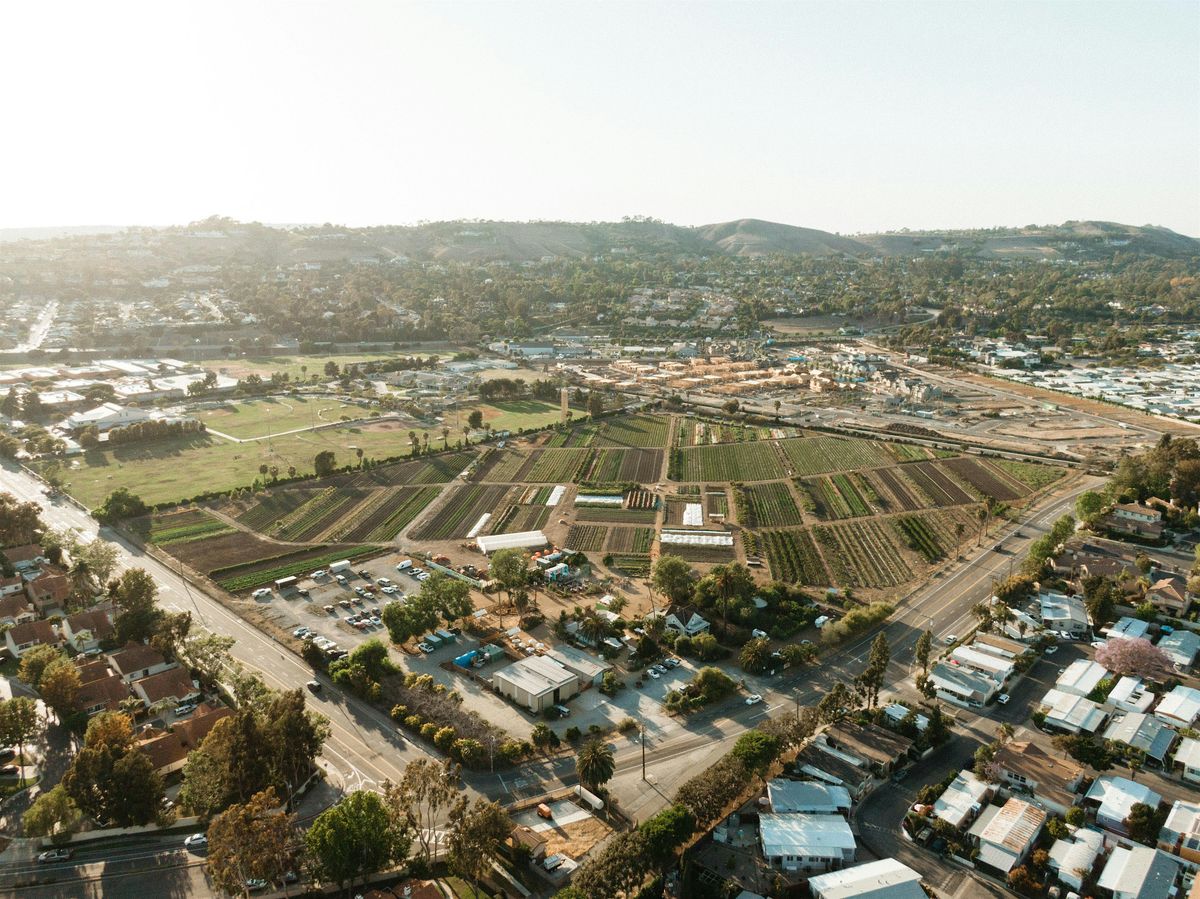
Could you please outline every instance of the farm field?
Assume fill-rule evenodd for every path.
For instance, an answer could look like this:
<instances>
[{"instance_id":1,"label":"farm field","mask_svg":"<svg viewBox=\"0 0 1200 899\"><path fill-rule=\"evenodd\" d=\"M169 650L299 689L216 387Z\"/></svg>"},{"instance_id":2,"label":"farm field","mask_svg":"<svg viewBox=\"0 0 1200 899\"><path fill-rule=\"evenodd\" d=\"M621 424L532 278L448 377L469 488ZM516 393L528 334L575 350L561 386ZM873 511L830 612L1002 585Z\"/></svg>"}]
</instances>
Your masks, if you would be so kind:
<instances>
[{"instance_id":1,"label":"farm field","mask_svg":"<svg viewBox=\"0 0 1200 899\"><path fill-rule=\"evenodd\" d=\"M998 469L991 467L987 463L964 457L938 462L939 467L947 470L985 496L989 496L999 501L1010 501L1026 495L1029 491L1025 484Z\"/></svg>"},{"instance_id":2,"label":"farm field","mask_svg":"<svg viewBox=\"0 0 1200 899\"><path fill-rule=\"evenodd\" d=\"M506 486L486 485L469 485L453 488L447 500L442 506L426 516L411 534L414 540L430 540L458 539L466 536L482 515L489 512L495 515L497 509L503 506L510 489Z\"/></svg>"},{"instance_id":3,"label":"farm field","mask_svg":"<svg viewBox=\"0 0 1200 899\"><path fill-rule=\"evenodd\" d=\"M192 509L144 519L140 524L135 523L135 529L145 528L145 536L148 541L161 547L235 532L235 528L218 518L200 509Z\"/></svg>"},{"instance_id":4,"label":"farm field","mask_svg":"<svg viewBox=\"0 0 1200 899\"><path fill-rule=\"evenodd\" d=\"M618 570L631 577L647 577L651 571L651 558L649 554L626 553L613 553L608 561L609 567Z\"/></svg>"},{"instance_id":5,"label":"farm field","mask_svg":"<svg viewBox=\"0 0 1200 899\"><path fill-rule=\"evenodd\" d=\"M204 539L173 544L163 548L196 571L206 574L220 567L253 562L265 558L272 557L302 548L273 542L252 534L236 532L208 537Z\"/></svg>"},{"instance_id":6,"label":"farm field","mask_svg":"<svg viewBox=\"0 0 1200 899\"><path fill-rule=\"evenodd\" d=\"M523 470L521 480L536 483L564 483L576 481L591 457L592 451L587 449L552 448L541 450L536 450L532 453L533 463L527 470ZM488 480L495 480L494 473Z\"/></svg>"},{"instance_id":7,"label":"farm field","mask_svg":"<svg viewBox=\"0 0 1200 899\"><path fill-rule=\"evenodd\" d=\"M485 530L490 534L515 533L532 530L539 530L545 526L549 518L551 509L543 505L528 505L512 504L504 512L493 516Z\"/></svg>"},{"instance_id":8,"label":"farm field","mask_svg":"<svg viewBox=\"0 0 1200 899\"><path fill-rule=\"evenodd\" d=\"M655 533L652 528L640 527L615 527L610 530L605 548L610 553L624 553L645 554L649 552L655 538Z\"/></svg>"},{"instance_id":9,"label":"farm field","mask_svg":"<svg viewBox=\"0 0 1200 899\"><path fill-rule=\"evenodd\" d=\"M804 476L836 471L857 470L894 464L895 460L883 445L874 441L852 438L840 438L819 436L780 441L779 446L792 468L794 475Z\"/></svg>"},{"instance_id":10,"label":"farm field","mask_svg":"<svg viewBox=\"0 0 1200 899\"><path fill-rule=\"evenodd\" d=\"M933 462L920 462L910 464L904 468L904 472L919 488L926 496L932 505L939 507L959 505L980 502L980 497Z\"/></svg>"},{"instance_id":11,"label":"farm field","mask_svg":"<svg viewBox=\"0 0 1200 899\"><path fill-rule=\"evenodd\" d=\"M1031 490L1036 490L1049 485L1062 478L1065 473L1064 469L1053 466L1036 464L1004 459L993 459L988 462L1022 483Z\"/></svg>"},{"instance_id":12,"label":"farm field","mask_svg":"<svg viewBox=\"0 0 1200 899\"><path fill-rule=\"evenodd\" d=\"M814 531L828 563L836 585L868 588L896 586L912 578L912 570L904 559L901 550L880 520L868 520L836 525L818 526Z\"/></svg>"},{"instance_id":13,"label":"farm field","mask_svg":"<svg viewBox=\"0 0 1200 899\"><path fill-rule=\"evenodd\" d=\"M597 451L584 470L580 480L587 482L614 483L644 483L657 481L661 470L663 454L660 450L602 448Z\"/></svg>"},{"instance_id":14,"label":"farm field","mask_svg":"<svg viewBox=\"0 0 1200 899\"><path fill-rule=\"evenodd\" d=\"M776 480L786 476L774 445L769 442L754 442L692 447L672 450L669 477L677 481L753 481Z\"/></svg>"},{"instance_id":15,"label":"farm field","mask_svg":"<svg viewBox=\"0 0 1200 899\"><path fill-rule=\"evenodd\" d=\"M575 511L576 520L582 522L606 522L626 524L653 524L657 517L657 511L653 509L646 510L640 509L625 509L618 507L577 507Z\"/></svg>"},{"instance_id":16,"label":"farm field","mask_svg":"<svg viewBox=\"0 0 1200 899\"><path fill-rule=\"evenodd\" d=\"M809 531L802 529L792 530L768 530L747 535L746 544L747 553L760 553L766 556L772 576L783 581L809 586L825 586L831 583L829 574Z\"/></svg>"},{"instance_id":17,"label":"farm field","mask_svg":"<svg viewBox=\"0 0 1200 899\"><path fill-rule=\"evenodd\" d=\"M229 592L241 592L268 584L282 577L302 575L316 568L320 568L340 559L355 559L377 551L378 547L367 545L341 545L305 548L280 555L273 558L265 558L242 564L223 567L210 571L208 576Z\"/></svg>"},{"instance_id":18,"label":"farm field","mask_svg":"<svg viewBox=\"0 0 1200 899\"><path fill-rule=\"evenodd\" d=\"M733 487L738 504L738 514L740 523L750 528L798 525L802 523L800 512L786 483L782 482L771 482L762 484L738 486Z\"/></svg>"},{"instance_id":19,"label":"farm field","mask_svg":"<svg viewBox=\"0 0 1200 899\"><path fill-rule=\"evenodd\" d=\"M603 550L609 534L609 529L601 525L573 525L568 533L564 546L569 549L580 552L597 552Z\"/></svg>"},{"instance_id":20,"label":"farm field","mask_svg":"<svg viewBox=\"0 0 1200 899\"><path fill-rule=\"evenodd\" d=\"M403 488L389 488L373 491L372 499L358 508L354 517L338 535L337 539L352 541L385 542L392 540L440 495L441 488L434 486Z\"/></svg>"},{"instance_id":21,"label":"farm field","mask_svg":"<svg viewBox=\"0 0 1200 899\"><path fill-rule=\"evenodd\" d=\"M808 495L818 516L826 520L862 517L873 514L873 510L856 484L857 476L846 474L838 474L830 477L822 477L799 482L800 486Z\"/></svg>"},{"instance_id":22,"label":"farm field","mask_svg":"<svg viewBox=\"0 0 1200 899\"><path fill-rule=\"evenodd\" d=\"M622 417L604 420L596 425L595 445L602 447L607 446L638 448L661 448L666 446L670 422L670 417L658 415L631 415Z\"/></svg>"}]
</instances>

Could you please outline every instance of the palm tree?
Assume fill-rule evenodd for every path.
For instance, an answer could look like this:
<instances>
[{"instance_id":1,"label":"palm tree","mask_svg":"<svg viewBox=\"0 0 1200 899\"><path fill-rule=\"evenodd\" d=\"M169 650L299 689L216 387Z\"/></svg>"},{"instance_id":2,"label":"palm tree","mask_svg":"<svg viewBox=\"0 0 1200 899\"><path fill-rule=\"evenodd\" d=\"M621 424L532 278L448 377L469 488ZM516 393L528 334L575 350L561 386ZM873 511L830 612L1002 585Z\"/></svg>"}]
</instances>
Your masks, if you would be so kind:
<instances>
[{"instance_id":1,"label":"palm tree","mask_svg":"<svg viewBox=\"0 0 1200 899\"><path fill-rule=\"evenodd\" d=\"M363 467L364 451L363 447L358 447L355 451L358 463L360 469Z\"/></svg>"},{"instance_id":2,"label":"palm tree","mask_svg":"<svg viewBox=\"0 0 1200 899\"><path fill-rule=\"evenodd\" d=\"M447 449L448 445L448 437L451 429L447 426L443 426L441 430L443 441L443 450Z\"/></svg>"},{"instance_id":3,"label":"palm tree","mask_svg":"<svg viewBox=\"0 0 1200 899\"><path fill-rule=\"evenodd\" d=\"M593 738L583 745L578 752L576 759L576 770L581 783L590 790L596 790L611 779L615 771L615 760L612 748L597 738Z\"/></svg>"},{"instance_id":4,"label":"palm tree","mask_svg":"<svg viewBox=\"0 0 1200 899\"><path fill-rule=\"evenodd\" d=\"M722 598L722 623L723 633L727 634L728 629L727 620L728 600L734 584L734 577L732 569L727 565L720 565L713 569L711 573L714 579L714 584L717 588Z\"/></svg>"},{"instance_id":5,"label":"palm tree","mask_svg":"<svg viewBox=\"0 0 1200 899\"><path fill-rule=\"evenodd\" d=\"M76 559L69 570L68 575L72 584L72 592L82 597L90 596L94 589L94 581L92 573L87 561L80 559Z\"/></svg>"},{"instance_id":6,"label":"palm tree","mask_svg":"<svg viewBox=\"0 0 1200 899\"><path fill-rule=\"evenodd\" d=\"M608 623L595 612L592 608L584 616L580 622L579 633L586 639L597 645L604 639L608 631Z\"/></svg>"}]
</instances>

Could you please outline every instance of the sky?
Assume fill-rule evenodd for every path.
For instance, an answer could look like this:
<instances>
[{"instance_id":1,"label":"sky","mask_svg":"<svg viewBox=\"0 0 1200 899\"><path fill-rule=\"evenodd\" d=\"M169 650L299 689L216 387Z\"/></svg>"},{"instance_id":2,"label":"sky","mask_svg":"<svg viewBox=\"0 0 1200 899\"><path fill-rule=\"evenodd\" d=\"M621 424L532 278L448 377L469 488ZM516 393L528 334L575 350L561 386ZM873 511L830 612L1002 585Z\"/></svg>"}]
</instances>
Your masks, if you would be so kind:
<instances>
[{"instance_id":1,"label":"sky","mask_svg":"<svg viewBox=\"0 0 1200 899\"><path fill-rule=\"evenodd\" d=\"M401 224L444 219L612 220L639 214L690 225L753 217L846 233L912 228L1017 226L1089 219L1160 225L1200 237L1200 3L1194 2L650 2L235 2L39 2L0 7L4 137L0 142L0 227L181 224L214 215L271 223Z\"/></svg>"}]
</instances>

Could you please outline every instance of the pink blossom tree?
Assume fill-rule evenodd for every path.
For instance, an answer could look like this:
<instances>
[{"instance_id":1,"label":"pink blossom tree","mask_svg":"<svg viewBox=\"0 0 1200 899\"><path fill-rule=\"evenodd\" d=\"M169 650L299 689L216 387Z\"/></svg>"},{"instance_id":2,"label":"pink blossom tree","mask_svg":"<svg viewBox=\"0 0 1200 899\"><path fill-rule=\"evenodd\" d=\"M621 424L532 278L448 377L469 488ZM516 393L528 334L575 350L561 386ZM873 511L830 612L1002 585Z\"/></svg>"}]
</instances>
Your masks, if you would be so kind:
<instances>
[{"instance_id":1,"label":"pink blossom tree","mask_svg":"<svg viewBox=\"0 0 1200 899\"><path fill-rule=\"evenodd\" d=\"M1115 638L1110 640L1102 647L1097 649L1095 659L1108 670L1119 675L1131 675L1154 681L1164 680L1172 675L1174 669L1171 661L1164 651L1142 638L1134 639Z\"/></svg>"}]
</instances>

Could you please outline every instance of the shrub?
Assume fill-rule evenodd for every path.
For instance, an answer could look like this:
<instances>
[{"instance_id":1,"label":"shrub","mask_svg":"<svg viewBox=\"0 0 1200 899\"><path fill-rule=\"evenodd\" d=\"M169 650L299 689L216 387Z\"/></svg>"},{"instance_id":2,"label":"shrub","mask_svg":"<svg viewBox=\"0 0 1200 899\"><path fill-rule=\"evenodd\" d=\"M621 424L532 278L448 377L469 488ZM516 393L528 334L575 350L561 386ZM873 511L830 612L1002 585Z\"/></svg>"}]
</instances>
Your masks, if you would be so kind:
<instances>
[{"instance_id":1,"label":"shrub","mask_svg":"<svg viewBox=\"0 0 1200 899\"><path fill-rule=\"evenodd\" d=\"M453 727L445 726L437 729L433 737L434 744L440 749L447 752L451 747L457 738L457 734Z\"/></svg>"},{"instance_id":2,"label":"shrub","mask_svg":"<svg viewBox=\"0 0 1200 899\"><path fill-rule=\"evenodd\" d=\"M390 714L391 718L398 723L402 723L409 713L408 707L402 704L397 704L392 707Z\"/></svg>"},{"instance_id":3,"label":"shrub","mask_svg":"<svg viewBox=\"0 0 1200 899\"><path fill-rule=\"evenodd\" d=\"M566 729L564 735L566 740L573 742L577 741L581 735L580 729L576 726L571 726Z\"/></svg>"},{"instance_id":4,"label":"shrub","mask_svg":"<svg viewBox=\"0 0 1200 899\"><path fill-rule=\"evenodd\" d=\"M419 731L423 723L423 719L419 715L413 714L405 718L404 723L405 726L412 730Z\"/></svg>"},{"instance_id":5,"label":"shrub","mask_svg":"<svg viewBox=\"0 0 1200 899\"><path fill-rule=\"evenodd\" d=\"M432 741L438 730L437 725L431 722L425 722L420 729L420 736Z\"/></svg>"}]
</instances>

